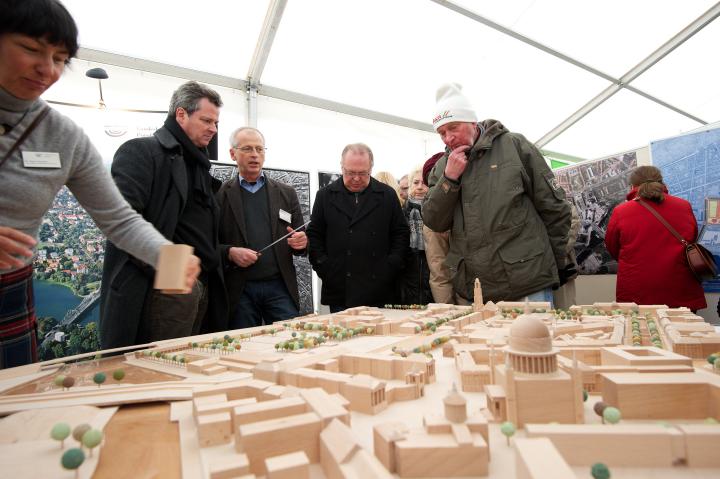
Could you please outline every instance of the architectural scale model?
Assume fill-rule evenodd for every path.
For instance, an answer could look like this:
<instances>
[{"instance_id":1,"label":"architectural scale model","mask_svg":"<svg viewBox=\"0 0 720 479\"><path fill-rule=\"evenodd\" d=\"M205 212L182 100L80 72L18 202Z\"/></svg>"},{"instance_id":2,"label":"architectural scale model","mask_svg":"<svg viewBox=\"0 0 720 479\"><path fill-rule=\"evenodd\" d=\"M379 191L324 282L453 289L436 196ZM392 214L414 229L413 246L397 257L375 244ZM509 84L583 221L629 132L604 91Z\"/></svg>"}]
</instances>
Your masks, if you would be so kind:
<instances>
[{"instance_id":1,"label":"architectural scale model","mask_svg":"<svg viewBox=\"0 0 720 479\"><path fill-rule=\"evenodd\" d=\"M606 464L614 477L720 477L720 362L713 353L720 353L720 335L688 310L656 305L598 303L556 312L548 303L482 302L481 284L477 283L474 306L431 304L425 309L352 308L338 314L305 316L264 327L164 341L75 363L42 363L0 372L0 438L3 475L13 477L142 477L147 465L128 458L122 472L105 463L129 443L143 444L145 437L135 437L121 425L159 403L170 403L169 415L157 425L164 435L176 434L177 451L169 460L181 464L182 478L389 478L393 477L588 478L593 464ZM61 442L65 430L86 423L103 442L92 452L69 436ZM75 471L62 468L64 450L84 447L84 458ZM617 409L617 424L603 424L592 408L599 401ZM514 434L505 438L499 428L504 422Z\"/></svg>"}]
</instances>

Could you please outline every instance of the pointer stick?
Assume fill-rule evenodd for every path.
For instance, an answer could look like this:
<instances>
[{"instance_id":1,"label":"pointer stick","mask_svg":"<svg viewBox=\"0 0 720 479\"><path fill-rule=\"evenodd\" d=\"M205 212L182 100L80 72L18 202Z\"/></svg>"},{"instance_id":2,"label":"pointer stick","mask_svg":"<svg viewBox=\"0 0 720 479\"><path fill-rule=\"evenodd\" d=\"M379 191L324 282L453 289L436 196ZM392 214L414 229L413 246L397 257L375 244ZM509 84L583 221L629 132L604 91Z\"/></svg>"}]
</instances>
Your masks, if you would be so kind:
<instances>
[{"instance_id":1,"label":"pointer stick","mask_svg":"<svg viewBox=\"0 0 720 479\"><path fill-rule=\"evenodd\" d=\"M310 219L307 222L295 229L294 229L270 244L259 250L257 252L258 256L262 251L264 251L270 248L282 240L292 235L292 234L305 227L310 223Z\"/></svg>"}]
</instances>

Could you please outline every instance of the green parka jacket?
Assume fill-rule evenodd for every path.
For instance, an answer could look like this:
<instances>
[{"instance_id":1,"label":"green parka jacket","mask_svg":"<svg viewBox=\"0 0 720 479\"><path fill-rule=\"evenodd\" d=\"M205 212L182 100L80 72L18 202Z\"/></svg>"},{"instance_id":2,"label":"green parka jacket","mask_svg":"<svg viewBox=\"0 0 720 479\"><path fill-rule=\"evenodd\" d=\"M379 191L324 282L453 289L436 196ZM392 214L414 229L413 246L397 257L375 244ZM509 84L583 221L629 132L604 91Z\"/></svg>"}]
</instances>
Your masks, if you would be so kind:
<instances>
[{"instance_id":1,"label":"green parka jacket","mask_svg":"<svg viewBox=\"0 0 720 479\"><path fill-rule=\"evenodd\" d=\"M545 288L559 285L558 270L566 265L566 247L571 218L570 206L565 200L565 195L539 151L522 135L510 132L497 120L486 120L480 123L482 133L469 151L467 166L457 185L443 175L449 151L439 160L429 175L430 190L425 199L422 212L425 225L437 232L451 230L449 252L445 261L451 273L455 292L472 302L474 279L480 278L484 301L516 300Z\"/></svg>"}]
</instances>

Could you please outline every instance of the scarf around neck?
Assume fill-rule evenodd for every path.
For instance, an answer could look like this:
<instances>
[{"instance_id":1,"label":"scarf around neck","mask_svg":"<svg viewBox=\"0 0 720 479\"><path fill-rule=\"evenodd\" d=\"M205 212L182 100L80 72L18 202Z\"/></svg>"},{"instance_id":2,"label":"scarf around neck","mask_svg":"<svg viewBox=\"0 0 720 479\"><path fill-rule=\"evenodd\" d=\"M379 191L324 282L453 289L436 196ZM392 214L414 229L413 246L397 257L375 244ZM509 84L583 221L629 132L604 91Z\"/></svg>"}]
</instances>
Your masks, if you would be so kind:
<instances>
[{"instance_id":1,"label":"scarf around neck","mask_svg":"<svg viewBox=\"0 0 720 479\"><path fill-rule=\"evenodd\" d=\"M212 210L214 204L211 180L209 173L211 165L207 148L200 148L193 143L184 131L175 118L174 113L170 113L164 122L164 126L180 144L183 151L183 157L188 168L189 174L193 176L188 179L192 189L203 204Z\"/></svg>"},{"instance_id":2,"label":"scarf around neck","mask_svg":"<svg viewBox=\"0 0 720 479\"><path fill-rule=\"evenodd\" d=\"M424 251L424 241L422 232L423 226L423 222L421 214L421 202L412 198L408 198L405 207L405 213L410 232L410 248L415 251L419 250Z\"/></svg>"}]
</instances>

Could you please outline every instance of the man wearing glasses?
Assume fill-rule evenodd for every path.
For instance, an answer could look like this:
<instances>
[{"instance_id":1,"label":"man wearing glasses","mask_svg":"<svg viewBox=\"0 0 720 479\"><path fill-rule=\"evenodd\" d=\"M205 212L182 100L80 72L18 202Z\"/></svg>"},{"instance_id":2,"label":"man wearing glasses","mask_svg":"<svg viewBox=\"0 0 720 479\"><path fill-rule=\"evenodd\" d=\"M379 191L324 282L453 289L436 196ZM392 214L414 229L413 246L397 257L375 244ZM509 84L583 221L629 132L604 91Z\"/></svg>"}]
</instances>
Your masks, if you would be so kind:
<instances>
[{"instance_id":1,"label":"man wearing glasses","mask_svg":"<svg viewBox=\"0 0 720 479\"><path fill-rule=\"evenodd\" d=\"M220 187L220 182L209 175L210 161L207 147L217 132L221 99L218 93L206 86L192 81L180 86L172 95L169 112L164 124L152 137L131 139L116 151L111 169L113 179L129 204L168 239L180 244L188 244L194 248L194 254L200 258L202 271L190 294L166 294L152 289L154 273L152 268L108 242L104 262L101 301L100 338L103 349L187 336L205 332L227 330L227 300L224 287L222 263L217 239L219 212L213 193Z\"/></svg>"},{"instance_id":2,"label":"man wearing glasses","mask_svg":"<svg viewBox=\"0 0 720 479\"><path fill-rule=\"evenodd\" d=\"M342 178L319 190L314 203L308 234L310 245L310 262L322 281L321 303L329 306L332 313L356 306L382 306L396 301L396 279L404 266L404 260L409 243L409 230L394 189L372 178L373 154L367 145L359 143L345 146L341 156Z\"/></svg>"},{"instance_id":3,"label":"man wearing glasses","mask_svg":"<svg viewBox=\"0 0 720 479\"><path fill-rule=\"evenodd\" d=\"M264 136L259 130L249 127L242 127L235 130L230 137L230 156L237 163L239 174L223 184L217 196L221 212L219 239L223 253L231 265L225 272L226 285L230 302L230 329L234 329L257 326L291 318L299 314L299 295L293 256L306 254L307 237L304 231L292 231L303 225L303 217L296 192L292 187L266 177L262 171L266 152ZM264 251L260 251L289 233L288 239L280 241Z\"/></svg>"}]
</instances>

